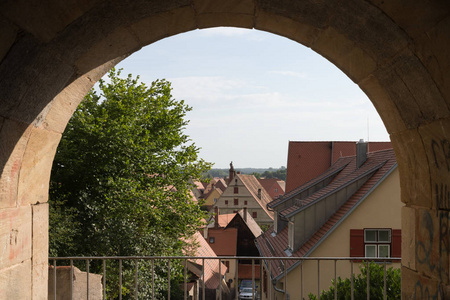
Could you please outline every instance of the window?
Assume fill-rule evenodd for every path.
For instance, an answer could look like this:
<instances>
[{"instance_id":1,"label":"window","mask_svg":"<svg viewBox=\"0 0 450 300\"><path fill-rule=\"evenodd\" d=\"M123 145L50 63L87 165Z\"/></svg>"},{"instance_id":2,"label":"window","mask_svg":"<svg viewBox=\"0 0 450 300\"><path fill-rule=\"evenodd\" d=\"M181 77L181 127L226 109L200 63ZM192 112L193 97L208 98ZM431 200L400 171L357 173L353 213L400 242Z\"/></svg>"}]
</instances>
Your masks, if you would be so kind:
<instances>
[{"instance_id":1,"label":"window","mask_svg":"<svg viewBox=\"0 0 450 300\"><path fill-rule=\"evenodd\" d=\"M246 201L244 201L244 205L247 205L249 203Z\"/></svg>"},{"instance_id":2,"label":"window","mask_svg":"<svg viewBox=\"0 0 450 300\"><path fill-rule=\"evenodd\" d=\"M391 229L365 229L364 232L365 254L365 257L379 257L381 258L386 257L390 257Z\"/></svg>"},{"instance_id":3,"label":"window","mask_svg":"<svg viewBox=\"0 0 450 300\"><path fill-rule=\"evenodd\" d=\"M238 187L234 187L234 194L238 194L239 192L239 188Z\"/></svg>"},{"instance_id":4,"label":"window","mask_svg":"<svg viewBox=\"0 0 450 300\"><path fill-rule=\"evenodd\" d=\"M215 237L209 237L209 243L212 243L210 244L215 243Z\"/></svg>"},{"instance_id":5,"label":"window","mask_svg":"<svg viewBox=\"0 0 450 300\"><path fill-rule=\"evenodd\" d=\"M278 191L278 189L276 188L274 190L276 194Z\"/></svg>"},{"instance_id":6,"label":"window","mask_svg":"<svg viewBox=\"0 0 450 300\"><path fill-rule=\"evenodd\" d=\"M380 258L389 257L401 257L401 230L397 229L350 229L350 257L376 257Z\"/></svg>"},{"instance_id":7,"label":"window","mask_svg":"<svg viewBox=\"0 0 450 300\"><path fill-rule=\"evenodd\" d=\"M226 274L227 273L229 273L230 269L229 265L229 261L222 261L223 263L227 268Z\"/></svg>"},{"instance_id":8,"label":"window","mask_svg":"<svg viewBox=\"0 0 450 300\"><path fill-rule=\"evenodd\" d=\"M239 205L239 201L236 197L234 200L234 205Z\"/></svg>"},{"instance_id":9,"label":"window","mask_svg":"<svg viewBox=\"0 0 450 300\"><path fill-rule=\"evenodd\" d=\"M225 200L225 205L228 205L228 200Z\"/></svg>"},{"instance_id":10,"label":"window","mask_svg":"<svg viewBox=\"0 0 450 300\"><path fill-rule=\"evenodd\" d=\"M253 218L257 218L257 212L252 212L252 216Z\"/></svg>"}]
</instances>

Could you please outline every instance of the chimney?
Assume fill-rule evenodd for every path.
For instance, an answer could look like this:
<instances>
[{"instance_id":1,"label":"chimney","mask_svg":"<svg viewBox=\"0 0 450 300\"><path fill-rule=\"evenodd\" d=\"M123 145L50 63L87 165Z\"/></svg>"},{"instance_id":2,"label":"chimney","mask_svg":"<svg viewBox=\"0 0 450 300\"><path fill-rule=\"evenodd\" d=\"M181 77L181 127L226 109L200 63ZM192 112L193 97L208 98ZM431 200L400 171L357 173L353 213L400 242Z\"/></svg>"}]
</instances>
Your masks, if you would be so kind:
<instances>
[{"instance_id":1,"label":"chimney","mask_svg":"<svg viewBox=\"0 0 450 300\"><path fill-rule=\"evenodd\" d=\"M243 212L243 218L246 223L247 221L247 207L244 207Z\"/></svg>"},{"instance_id":2,"label":"chimney","mask_svg":"<svg viewBox=\"0 0 450 300\"><path fill-rule=\"evenodd\" d=\"M203 235L206 241L208 238L208 226L206 225L203 230Z\"/></svg>"},{"instance_id":3,"label":"chimney","mask_svg":"<svg viewBox=\"0 0 450 300\"><path fill-rule=\"evenodd\" d=\"M215 228L217 229L219 226L219 209L216 205L215 207L215 214L214 218L215 222L214 227Z\"/></svg>"},{"instance_id":4,"label":"chimney","mask_svg":"<svg viewBox=\"0 0 450 300\"><path fill-rule=\"evenodd\" d=\"M233 179L235 175L235 172L232 161L230 164L229 175L228 184L230 184L230 183Z\"/></svg>"},{"instance_id":5,"label":"chimney","mask_svg":"<svg viewBox=\"0 0 450 300\"><path fill-rule=\"evenodd\" d=\"M261 198L261 188L258 188L258 192L257 196L260 200Z\"/></svg>"},{"instance_id":6,"label":"chimney","mask_svg":"<svg viewBox=\"0 0 450 300\"><path fill-rule=\"evenodd\" d=\"M360 141L356 143L356 163L357 168L359 168L365 163L367 159L367 154L368 144L366 141L365 143L363 139L360 139Z\"/></svg>"}]
</instances>

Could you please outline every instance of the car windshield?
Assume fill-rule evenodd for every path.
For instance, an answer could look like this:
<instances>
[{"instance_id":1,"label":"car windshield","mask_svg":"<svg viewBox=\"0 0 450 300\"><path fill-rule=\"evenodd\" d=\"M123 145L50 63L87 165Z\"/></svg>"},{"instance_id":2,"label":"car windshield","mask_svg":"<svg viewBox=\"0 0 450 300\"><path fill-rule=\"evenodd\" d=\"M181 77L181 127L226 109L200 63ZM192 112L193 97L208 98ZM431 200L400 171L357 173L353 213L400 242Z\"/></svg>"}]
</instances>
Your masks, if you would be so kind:
<instances>
[{"instance_id":1,"label":"car windshield","mask_svg":"<svg viewBox=\"0 0 450 300\"><path fill-rule=\"evenodd\" d=\"M242 290L242 293L252 293L252 288L242 288L241 292Z\"/></svg>"},{"instance_id":2,"label":"car windshield","mask_svg":"<svg viewBox=\"0 0 450 300\"><path fill-rule=\"evenodd\" d=\"M241 285L241 287L252 287L252 281L250 280L242 280Z\"/></svg>"}]
</instances>

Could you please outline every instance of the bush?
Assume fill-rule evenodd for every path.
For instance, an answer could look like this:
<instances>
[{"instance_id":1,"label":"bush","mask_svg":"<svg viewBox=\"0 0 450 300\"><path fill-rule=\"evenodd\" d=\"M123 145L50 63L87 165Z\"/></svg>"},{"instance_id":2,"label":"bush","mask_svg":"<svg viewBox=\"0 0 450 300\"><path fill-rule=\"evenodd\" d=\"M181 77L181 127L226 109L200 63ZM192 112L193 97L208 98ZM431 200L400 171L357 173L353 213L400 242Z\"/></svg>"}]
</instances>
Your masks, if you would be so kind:
<instances>
[{"instance_id":1,"label":"bush","mask_svg":"<svg viewBox=\"0 0 450 300\"><path fill-rule=\"evenodd\" d=\"M370 286L369 290L370 294L370 299L383 299L384 287L384 265L371 262L369 265L369 274ZM386 289L387 299L401 299L401 274L400 269L394 269L392 267L386 270ZM367 268L365 263L360 265L361 274L357 275L358 276L353 275L354 299L367 299ZM337 281L337 299L351 299L351 282L350 278L342 279L338 276ZM335 291L335 283L332 279L332 284L328 291L323 291L320 296L320 300L329 300L334 299ZM309 300L317 300L317 296L310 293L309 296Z\"/></svg>"}]
</instances>

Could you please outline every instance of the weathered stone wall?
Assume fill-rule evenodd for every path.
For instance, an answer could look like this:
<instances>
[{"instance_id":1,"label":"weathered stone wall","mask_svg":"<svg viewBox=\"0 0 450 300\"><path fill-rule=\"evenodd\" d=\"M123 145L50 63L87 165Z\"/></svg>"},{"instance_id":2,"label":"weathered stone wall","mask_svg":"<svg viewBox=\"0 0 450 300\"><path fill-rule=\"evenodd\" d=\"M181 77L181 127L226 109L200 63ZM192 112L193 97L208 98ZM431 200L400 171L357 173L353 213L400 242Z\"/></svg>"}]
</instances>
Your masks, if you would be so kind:
<instances>
[{"instance_id":1,"label":"weathered stone wall","mask_svg":"<svg viewBox=\"0 0 450 300\"><path fill-rule=\"evenodd\" d=\"M435 295L442 299L449 283L449 232L448 228L450 165L450 6L446 0L411 1L351 0L347 1L305 0L168 0L151 1L143 0L77 1L73 0L50 2L36 0L24 1L5 0L0 3L0 183L0 294L12 299L43 299L47 297L46 283L48 207L46 203L51 163L62 132L73 111L94 82L123 57L157 40L190 30L218 26L233 26L263 30L284 36L311 48L331 61L352 79L369 96L387 127L397 156L401 178L402 200L406 205L403 214L403 246L407 248L403 264L403 298L427 298Z\"/></svg>"},{"instance_id":2,"label":"weathered stone wall","mask_svg":"<svg viewBox=\"0 0 450 300\"><path fill-rule=\"evenodd\" d=\"M71 272L72 270L70 266L62 266L56 267L56 275L54 266L47 267L48 271L48 299L64 300L68 299L79 300L84 300L88 298L87 296L89 292L89 299L96 300L102 300L103 296L102 275L91 273L89 273L89 290L87 285L88 281L87 272L82 272L76 267L73 268L73 275L71 281ZM56 278L56 286L55 283L55 276ZM56 297L54 296L56 291Z\"/></svg>"}]
</instances>

